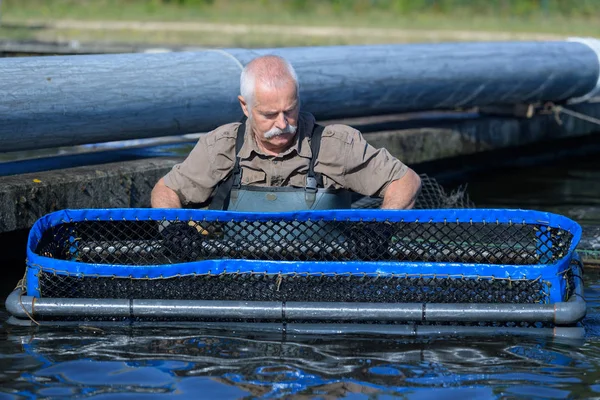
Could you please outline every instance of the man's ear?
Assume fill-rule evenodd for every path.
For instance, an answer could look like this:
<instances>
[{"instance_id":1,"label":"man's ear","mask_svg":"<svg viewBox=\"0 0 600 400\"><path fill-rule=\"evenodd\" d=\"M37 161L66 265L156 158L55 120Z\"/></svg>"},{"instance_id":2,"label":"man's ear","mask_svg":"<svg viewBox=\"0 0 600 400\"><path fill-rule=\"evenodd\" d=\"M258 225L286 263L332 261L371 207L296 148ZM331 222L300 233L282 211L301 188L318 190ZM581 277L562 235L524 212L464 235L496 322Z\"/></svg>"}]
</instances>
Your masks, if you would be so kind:
<instances>
[{"instance_id":1,"label":"man's ear","mask_svg":"<svg viewBox=\"0 0 600 400\"><path fill-rule=\"evenodd\" d=\"M248 106L246 100L240 95L239 94L238 98L241 107L243 111L243 112L247 118L250 118Z\"/></svg>"}]
</instances>

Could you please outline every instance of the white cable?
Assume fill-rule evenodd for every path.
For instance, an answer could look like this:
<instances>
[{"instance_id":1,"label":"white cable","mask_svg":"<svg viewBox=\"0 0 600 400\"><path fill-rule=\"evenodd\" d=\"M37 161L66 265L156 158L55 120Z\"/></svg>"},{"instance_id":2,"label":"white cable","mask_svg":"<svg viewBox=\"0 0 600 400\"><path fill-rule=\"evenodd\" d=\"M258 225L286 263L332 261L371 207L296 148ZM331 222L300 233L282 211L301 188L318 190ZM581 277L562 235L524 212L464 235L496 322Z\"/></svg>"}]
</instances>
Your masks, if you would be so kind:
<instances>
[{"instance_id":1,"label":"white cable","mask_svg":"<svg viewBox=\"0 0 600 400\"><path fill-rule=\"evenodd\" d=\"M242 64L236 57L224 50L220 49L205 49L202 51L210 51L219 53L233 60L240 69L240 71L243 71L244 66Z\"/></svg>"},{"instance_id":2,"label":"white cable","mask_svg":"<svg viewBox=\"0 0 600 400\"><path fill-rule=\"evenodd\" d=\"M555 109L556 111L564 113L573 117L578 118L585 121L599 125L600 125L600 119L589 116L560 106L556 106Z\"/></svg>"}]
</instances>

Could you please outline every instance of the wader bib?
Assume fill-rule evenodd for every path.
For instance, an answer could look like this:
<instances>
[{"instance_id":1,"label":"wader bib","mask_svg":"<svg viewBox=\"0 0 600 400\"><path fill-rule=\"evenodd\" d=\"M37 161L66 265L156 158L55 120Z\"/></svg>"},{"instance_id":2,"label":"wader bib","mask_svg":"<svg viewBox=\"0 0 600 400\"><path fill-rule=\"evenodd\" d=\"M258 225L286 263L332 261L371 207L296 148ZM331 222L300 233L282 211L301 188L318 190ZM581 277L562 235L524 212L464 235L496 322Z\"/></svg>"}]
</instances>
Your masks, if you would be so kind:
<instances>
[{"instance_id":1,"label":"wader bib","mask_svg":"<svg viewBox=\"0 0 600 400\"><path fill-rule=\"evenodd\" d=\"M307 210L349 209L351 205L351 193L342 189L327 189L323 187L323 179L320 173L314 173L314 164L319 152L322 133L325 127L315 124L311 137L310 144L312 153L304 188L290 187L264 187L241 185L242 175L242 170L240 166L240 159L237 155L241 149L244 142L244 136L247 123L243 122L238 131L236 142L236 156L235 163L232 173L219 185L208 209L228 210L232 211L279 212ZM306 132L298 132L298 140L304 137Z\"/></svg>"}]
</instances>

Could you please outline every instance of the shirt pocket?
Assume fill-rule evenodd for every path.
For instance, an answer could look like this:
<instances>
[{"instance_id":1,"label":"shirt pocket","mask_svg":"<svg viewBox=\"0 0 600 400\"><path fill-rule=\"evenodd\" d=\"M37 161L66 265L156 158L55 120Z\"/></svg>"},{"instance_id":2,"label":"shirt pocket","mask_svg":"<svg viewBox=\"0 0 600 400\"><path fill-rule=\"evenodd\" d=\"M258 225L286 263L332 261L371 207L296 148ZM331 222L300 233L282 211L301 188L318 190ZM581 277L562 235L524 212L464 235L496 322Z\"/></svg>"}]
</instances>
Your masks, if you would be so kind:
<instances>
[{"instance_id":1,"label":"shirt pocket","mask_svg":"<svg viewBox=\"0 0 600 400\"><path fill-rule=\"evenodd\" d=\"M242 185L261 186L265 186L267 182L266 175L265 171L258 170L244 169L242 176Z\"/></svg>"}]
</instances>

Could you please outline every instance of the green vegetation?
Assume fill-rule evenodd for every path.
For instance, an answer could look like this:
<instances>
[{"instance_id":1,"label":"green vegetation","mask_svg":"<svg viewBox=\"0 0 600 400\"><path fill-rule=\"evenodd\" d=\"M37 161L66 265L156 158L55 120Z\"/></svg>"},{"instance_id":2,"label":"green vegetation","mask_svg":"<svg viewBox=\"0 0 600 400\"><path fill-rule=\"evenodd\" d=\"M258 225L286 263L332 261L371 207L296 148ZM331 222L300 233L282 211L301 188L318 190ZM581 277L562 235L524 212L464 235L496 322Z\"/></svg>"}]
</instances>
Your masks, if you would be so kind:
<instances>
[{"instance_id":1,"label":"green vegetation","mask_svg":"<svg viewBox=\"0 0 600 400\"><path fill-rule=\"evenodd\" d=\"M131 42L161 44L181 44L205 46L277 46L430 41L518 39L550 39L571 36L600 36L600 1L596 0L119 0L3 0L0 38L21 39ZM135 24L115 25L111 21L142 21L155 24L141 28ZM68 21L106 21L105 25L68 24ZM244 25L234 29L225 24ZM201 28L192 26L195 22L204 24ZM320 30L315 27L327 27L335 29Z\"/></svg>"}]
</instances>

